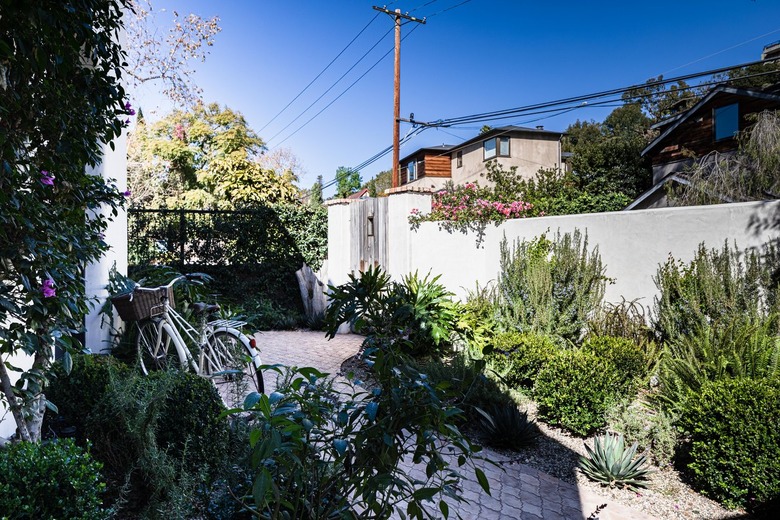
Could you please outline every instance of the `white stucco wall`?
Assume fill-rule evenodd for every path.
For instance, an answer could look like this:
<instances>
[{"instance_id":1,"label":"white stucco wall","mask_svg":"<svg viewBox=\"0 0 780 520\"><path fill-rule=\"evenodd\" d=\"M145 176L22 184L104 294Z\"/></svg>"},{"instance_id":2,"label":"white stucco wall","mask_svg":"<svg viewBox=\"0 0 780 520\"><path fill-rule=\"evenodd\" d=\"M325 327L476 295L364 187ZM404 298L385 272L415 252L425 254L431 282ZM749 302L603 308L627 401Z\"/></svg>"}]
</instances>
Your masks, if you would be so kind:
<instances>
[{"instance_id":1,"label":"white stucco wall","mask_svg":"<svg viewBox=\"0 0 780 520\"><path fill-rule=\"evenodd\" d=\"M590 246L598 246L608 276L615 279L615 283L607 286L605 300L618 303L622 296L629 300L639 298L644 306L652 305L657 290L652 279L659 265L670 256L689 261L702 241L710 248L721 248L725 240L735 241L740 249L759 246L780 235L780 202L730 204L699 207L671 208L510 220L498 227L490 226L485 230L484 240L478 247L475 233L448 232L440 229L437 223L423 223L417 231L410 230L407 219L411 208L429 209L429 196L417 194L390 195L389 264L386 269L395 279L414 270L441 276L441 282L462 299L478 282L482 285L496 279L499 268L500 244L505 235L510 242L518 238L530 239L545 232L570 232L576 229L587 233ZM335 278L338 271L348 270L348 263L329 262L330 277ZM329 253L342 247L338 242L329 242ZM767 222L770 226L759 226L756 222Z\"/></svg>"}]
</instances>

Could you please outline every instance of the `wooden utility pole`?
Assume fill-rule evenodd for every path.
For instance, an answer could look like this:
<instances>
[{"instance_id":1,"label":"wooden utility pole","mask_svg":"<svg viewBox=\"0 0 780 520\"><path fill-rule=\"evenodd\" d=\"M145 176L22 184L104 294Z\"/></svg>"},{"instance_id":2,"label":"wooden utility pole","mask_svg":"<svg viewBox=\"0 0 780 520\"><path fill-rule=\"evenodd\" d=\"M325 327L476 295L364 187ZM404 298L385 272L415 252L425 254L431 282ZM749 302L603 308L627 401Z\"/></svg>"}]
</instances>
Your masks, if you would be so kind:
<instances>
[{"instance_id":1,"label":"wooden utility pole","mask_svg":"<svg viewBox=\"0 0 780 520\"><path fill-rule=\"evenodd\" d=\"M395 42L394 65L394 105L393 128L393 153L392 176L392 187L398 187L400 183L399 169L400 131L400 59L401 33L401 21L406 20L424 24L426 23L425 18L420 19L402 13L399 8L392 12L385 7L372 6L374 9L394 17L395 25Z\"/></svg>"}]
</instances>

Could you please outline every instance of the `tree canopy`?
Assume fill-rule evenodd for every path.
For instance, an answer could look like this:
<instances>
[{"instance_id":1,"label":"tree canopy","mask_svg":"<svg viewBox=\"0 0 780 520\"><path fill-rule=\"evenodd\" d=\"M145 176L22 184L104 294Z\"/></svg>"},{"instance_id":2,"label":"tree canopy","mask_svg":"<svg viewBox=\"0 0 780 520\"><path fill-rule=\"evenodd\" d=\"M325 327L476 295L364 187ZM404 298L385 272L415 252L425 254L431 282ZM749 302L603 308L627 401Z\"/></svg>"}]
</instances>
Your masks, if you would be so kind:
<instances>
[{"instance_id":1,"label":"tree canopy","mask_svg":"<svg viewBox=\"0 0 780 520\"><path fill-rule=\"evenodd\" d=\"M343 166L340 166L336 172L337 185L336 194L337 198L345 198L359 190L362 184L362 180L359 172Z\"/></svg>"},{"instance_id":2,"label":"tree canopy","mask_svg":"<svg viewBox=\"0 0 780 520\"><path fill-rule=\"evenodd\" d=\"M262 204L286 203L298 201L298 191L293 183L297 178L291 169L279 172L263 166L261 154L265 152L265 143L249 126L240 113L216 104L198 104L189 111L177 110L150 126L140 120L131 136L128 148L129 163L128 179L133 195L132 202L134 206L153 208L158 207L200 209L241 209Z\"/></svg>"}]
</instances>

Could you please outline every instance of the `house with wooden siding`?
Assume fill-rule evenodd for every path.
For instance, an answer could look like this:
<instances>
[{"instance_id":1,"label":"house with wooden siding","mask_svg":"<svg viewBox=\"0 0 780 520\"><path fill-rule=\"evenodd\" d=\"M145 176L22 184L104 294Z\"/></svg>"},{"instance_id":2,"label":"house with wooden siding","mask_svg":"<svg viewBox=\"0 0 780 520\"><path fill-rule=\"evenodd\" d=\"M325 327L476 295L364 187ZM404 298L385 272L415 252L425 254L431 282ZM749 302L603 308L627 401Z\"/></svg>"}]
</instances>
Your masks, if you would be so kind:
<instances>
[{"instance_id":1,"label":"house with wooden siding","mask_svg":"<svg viewBox=\"0 0 780 520\"><path fill-rule=\"evenodd\" d=\"M419 149L399 161L399 181L401 186L409 185L429 187L435 189L443 188L446 181L451 179L450 151L453 147L449 145L442 145Z\"/></svg>"},{"instance_id":2,"label":"house with wooden siding","mask_svg":"<svg viewBox=\"0 0 780 520\"><path fill-rule=\"evenodd\" d=\"M665 120L653 126L660 134L642 151L642 155L650 158L653 169L653 188L641 196L626 209L640 209L666 206L664 185L670 182L686 182L681 173L696 160L700 160L711 152L728 153L736 151L738 147L737 134L752 124L750 115L766 110L780 110L780 84L766 90L734 88L724 84L714 88L695 105L688 110Z\"/></svg>"},{"instance_id":3,"label":"house with wooden siding","mask_svg":"<svg viewBox=\"0 0 780 520\"><path fill-rule=\"evenodd\" d=\"M659 135L642 151L642 155L650 157L653 168L653 179L655 184L673 173L680 172L694 160L714 151L724 153L736 151L738 144L735 138L737 133L746 129L751 123L749 115L763 111L780 109L780 94L776 91L744 89L720 85L713 89L695 105L687 111L661 122L654 127L659 131Z\"/></svg>"},{"instance_id":4,"label":"house with wooden siding","mask_svg":"<svg viewBox=\"0 0 780 520\"><path fill-rule=\"evenodd\" d=\"M450 179L454 184L464 184L468 182L478 182L483 185L489 184L484 176L487 171L487 162L496 161L505 169L516 168L517 175L523 178L531 178L541 169L556 169L562 166L561 155L561 143L562 133L545 130L543 127L529 128L514 126L506 126L489 130L456 146L446 145L420 149L399 161L400 186L440 189Z\"/></svg>"}]
</instances>

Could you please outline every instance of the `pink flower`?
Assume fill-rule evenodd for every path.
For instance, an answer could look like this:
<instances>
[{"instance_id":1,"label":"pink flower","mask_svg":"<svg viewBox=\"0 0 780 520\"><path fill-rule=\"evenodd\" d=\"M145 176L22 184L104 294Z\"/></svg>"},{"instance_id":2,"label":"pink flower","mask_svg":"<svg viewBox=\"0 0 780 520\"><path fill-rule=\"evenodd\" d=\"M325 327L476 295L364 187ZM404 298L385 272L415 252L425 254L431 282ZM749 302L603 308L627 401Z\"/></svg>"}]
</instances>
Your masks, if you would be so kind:
<instances>
[{"instance_id":1,"label":"pink flower","mask_svg":"<svg viewBox=\"0 0 780 520\"><path fill-rule=\"evenodd\" d=\"M53 297L57 294L54 288L54 282L51 278L44 280L41 290L44 298L48 298Z\"/></svg>"},{"instance_id":2,"label":"pink flower","mask_svg":"<svg viewBox=\"0 0 780 520\"><path fill-rule=\"evenodd\" d=\"M41 170L41 175L40 182L45 185L52 186L54 185L54 182L55 176L50 174L49 172L45 170Z\"/></svg>"},{"instance_id":3,"label":"pink flower","mask_svg":"<svg viewBox=\"0 0 780 520\"><path fill-rule=\"evenodd\" d=\"M409 212L413 215L415 215L419 214L419 209L415 208L414 208Z\"/></svg>"}]
</instances>

